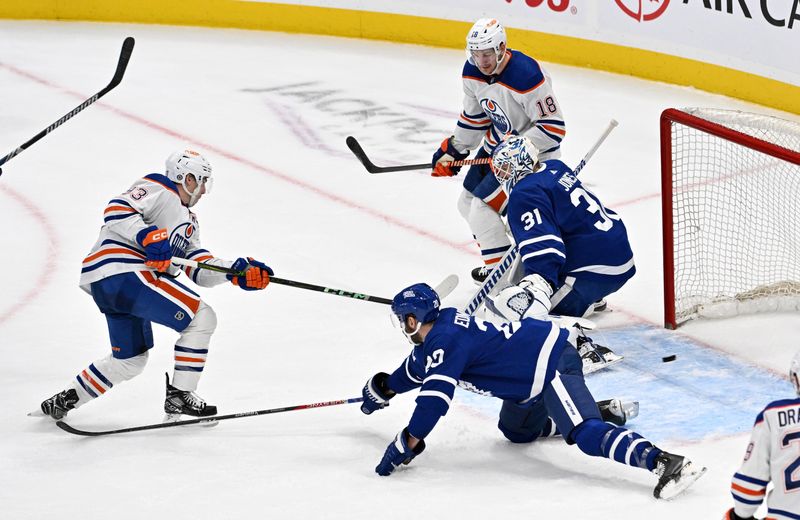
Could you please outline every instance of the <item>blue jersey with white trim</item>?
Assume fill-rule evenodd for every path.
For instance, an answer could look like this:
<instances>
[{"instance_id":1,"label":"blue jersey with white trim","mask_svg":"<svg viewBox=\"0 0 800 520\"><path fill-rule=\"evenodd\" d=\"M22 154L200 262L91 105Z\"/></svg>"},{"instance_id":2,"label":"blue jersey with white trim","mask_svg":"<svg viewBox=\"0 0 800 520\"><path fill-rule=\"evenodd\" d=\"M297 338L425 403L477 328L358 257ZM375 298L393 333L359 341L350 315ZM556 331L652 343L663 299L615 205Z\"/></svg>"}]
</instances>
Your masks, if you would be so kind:
<instances>
[{"instance_id":1,"label":"blue jersey with white trim","mask_svg":"<svg viewBox=\"0 0 800 520\"><path fill-rule=\"evenodd\" d=\"M521 179L511 190L507 212L509 225L519 250L525 274L539 274L555 288L560 287L567 276L583 279L607 279L612 276L630 277L634 271L633 256L625 226L617 213L603 206L596 196L583 186L568 166L559 160L550 160L541 164L539 169Z\"/></svg>"},{"instance_id":2,"label":"blue jersey with white trim","mask_svg":"<svg viewBox=\"0 0 800 520\"><path fill-rule=\"evenodd\" d=\"M416 402L416 407L408 426L410 434L421 439L428 435L440 417L448 411L456 386L483 395L518 401L536 399L542 392L546 384L553 379L559 358L566 345L569 332L552 322L529 319L497 326L460 312L453 308L445 308L440 313L424 342L414 348L411 354L391 375L388 381L389 388L399 393L420 387Z\"/></svg>"}]
</instances>

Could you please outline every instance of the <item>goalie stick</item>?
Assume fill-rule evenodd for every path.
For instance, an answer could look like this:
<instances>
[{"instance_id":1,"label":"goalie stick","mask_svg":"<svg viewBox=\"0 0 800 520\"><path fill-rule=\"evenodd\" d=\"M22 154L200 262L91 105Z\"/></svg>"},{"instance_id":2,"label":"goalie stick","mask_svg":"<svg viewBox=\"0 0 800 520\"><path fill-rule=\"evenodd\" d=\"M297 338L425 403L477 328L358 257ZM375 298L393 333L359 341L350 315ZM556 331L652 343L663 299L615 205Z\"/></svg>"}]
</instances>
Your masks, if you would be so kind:
<instances>
[{"instance_id":1,"label":"goalie stick","mask_svg":"<svg viewBox=\"0 0 800 520\"><path fill-rule=\"evenodd\" d=\"M215 423L226 420L300 410L325 407L362 402L362 397L291 406L244 412L232 414L191 419L172 422L164 422L118 429L96 431L92 431L76 428L61 420L57 421L56 425L61 429L71 434L91 437L169 428L189 425Z\"/></svg>"},{"instance_id":2,"label":"goalie stick","mask_svg":"<svg viewBox=\"0 0 800 520\"><path fill-rule=\"evenodd\" d=\"M518 249L515 244L507 251L485 280L481 286L472 298L464 308L463 312L471 316L480 306L488 295L500 281L516 260L518 255ZM577 176L585 166L588 161L602 144L610 133L619 124L615 119L611 119L608 125L598 139L573 171L574 175Z\"/></svg>"},{"instance_id":3,"label":"goalie stick","mask_svg":"<svg viewBox=\"0 0 800 520\"><path fill-rule=\"evenodd\" d=\"M346 137L346 143L348 147L364 166L368 172L372 174L414 170L431 169L432 165L430 162L417 164L396 166L380 167L372 163L357 140L351 136ZM488 157L479 159L469 159L453 161L445 164L451 166L458 166L478 164L488 164L492 160Z\"/></svg>"},{"instance_id":4,"label":"goalie stick","mask_svg":"<svg viewBox=\"0 0 800 520\"><path fill-rule=\"evenodd\" d=\"M270 282L282 285L286 285L298 288L315 291L356 299L389 305L393 302L391 299L338 289L292 280L270 276ZM236 276L245 276L244 272L238 271L228 268L177 257L173 257L171 261L175 264L193 268L204 269ZM449 275L435 287L436 291L440 294L440 299L448 295L454 290L458 283L458 277L455 275Z\"/></svg>"},{"instance_id":5,"label":"goalie stick","mask_svg":"<svg viewBox=\"0 0 800 520\"><path fill-rule=\"evenodd\" d=\"M125 72L133 50L135 42L134 37L127 37L123 43L117 65L114 75L108 85L46 128L2 158L0 158L0 167L45 136L89 106L120 84ZM0 175L2 175L2 168L0 168Z\"/></svg>"}]
</instances>

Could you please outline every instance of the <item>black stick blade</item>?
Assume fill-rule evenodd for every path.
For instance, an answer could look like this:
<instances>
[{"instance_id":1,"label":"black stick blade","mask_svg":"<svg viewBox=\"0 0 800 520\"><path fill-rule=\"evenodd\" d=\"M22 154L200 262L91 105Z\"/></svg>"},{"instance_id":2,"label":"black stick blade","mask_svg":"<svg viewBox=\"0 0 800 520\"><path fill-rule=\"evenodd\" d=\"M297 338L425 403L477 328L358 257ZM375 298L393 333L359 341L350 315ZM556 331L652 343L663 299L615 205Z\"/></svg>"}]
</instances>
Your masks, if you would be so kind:
<instances>
[{"instance_id":1,"label":"black stick blade","mask_svg":"<svg viewBox=\"0 0 800 520\"><path fill-rule=\"evenodd\" d=\"M119 84L123 78L123 77L132 54L135 43L135 39L132 37L126 37L123 43L115 73L107 88L113 88Z\"/></svg>"}]
</instances>

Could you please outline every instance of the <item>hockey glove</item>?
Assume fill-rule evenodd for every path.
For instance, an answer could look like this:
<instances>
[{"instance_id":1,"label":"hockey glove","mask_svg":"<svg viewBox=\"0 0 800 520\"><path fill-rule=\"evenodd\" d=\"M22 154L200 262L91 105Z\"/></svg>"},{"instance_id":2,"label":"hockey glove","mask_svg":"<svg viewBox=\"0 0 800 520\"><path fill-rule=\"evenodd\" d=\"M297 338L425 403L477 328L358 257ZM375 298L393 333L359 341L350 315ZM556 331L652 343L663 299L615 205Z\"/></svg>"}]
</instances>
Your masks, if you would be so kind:
<instances>
[{"instance_id":1,"label":"hockey glove","mask_svg":"<svg viewBox=\"0 0 800 520\"><path fill-rule=\"evenodd\" d=\"M435 152L432 158L432 166L433 170L430 174L435 177L454 176L460 171L461 166L451 166L447 164L455 160L462 160L468 158L469 152L459 152L453 144L453 135L442 142L439 149Z\"/></svg>"},{"instance_id":2,"label":"hockey glove","mask_svg":"<svg viewBox=\"0 0 800 520\"><path fill-rule=\"evenodd\" d=\"M518 321L524 318L535 318L542 319L549 314L551 306L550 297L552 293L552 289L548 282L538 274L532 274L525 277L516 285L505 288L495 297L487 300L487 305L492 311L510 321Z\"/></svg>"},{"instance_id":3,"label":"hockey glove","mask_svg":"<svg viewBox=\"0 0 800 520\"><path fill-rule=\"evenodd\" d=\"M230 268L240 272L244 271L244 276L226 275L231 282L244 290L250 291L255 290L263 290L269 283L269 277L275 274L273 270L263 263L255 260L251 257L246 258L238 258Z\"/></svg>"},{"instance_id":4,"label":"hockey glove","mask_svg":"<svg viewBox=\"0 0 800 520\"><path fill-rule=\"evenodd\" d=\"M172 256L171 249L169 242L169 235L167 229L150 226L137 233L136 240L145 250L145 265L164 273L169 267Z\"/></svg>"},{"instance_id":5,"label":"hockey glove","mask_svg":"<svg viewBox=\"0 0 800 520\"><path fill-rule=\"evenodd\" d=\"M416 446L412 450L408 445L409 436L408 429L404 428L388 446L380 462L375 469L376 473L382 476L388 476L401 464L409 464L415 457L423 452L425 448L425 444L424 440L419 440Z\"/></svg>"},{"instance_id":6,"label":"hockey glove","mask_svg":"<svg viewBox=\"0 0 800 520\"><path fill-rule=\"evenodd\" d=\"M389 374L380 371L368 380L362 390L363 402L361 406L361 411L368 415L389 405L389 400L396 395L387 385Z\"/></svg>"},{"instance_id":7,"label":"hockey glove","mask_svg":"<svg viewBox=\"0 0 800 520\"><path fill-rule=\"evenodd\" d=\"M734 508L730 508L724 515L722 520L756 520L753 516L745 517L738 516L735 512Z\"/></svg>"}]
</instances>

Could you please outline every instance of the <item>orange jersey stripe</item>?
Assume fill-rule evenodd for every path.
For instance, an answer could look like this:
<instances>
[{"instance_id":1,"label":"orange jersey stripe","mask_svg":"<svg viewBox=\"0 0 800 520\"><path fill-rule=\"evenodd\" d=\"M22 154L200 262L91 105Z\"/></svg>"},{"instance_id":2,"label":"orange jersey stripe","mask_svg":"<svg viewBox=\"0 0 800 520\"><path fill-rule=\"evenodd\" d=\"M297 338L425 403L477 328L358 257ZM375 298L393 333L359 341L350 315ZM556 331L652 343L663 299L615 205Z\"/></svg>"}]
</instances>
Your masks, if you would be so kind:
<instances>
[{"instance_id":1,"label":"orange jersey stripe","mask_svg":"<svg viewBox=\"0 0 800 520\"><path fill-rule=\"evenodd\" d=\"M115 254L126 254L134 256L138 258L144 259L146 257L141 254L131 250L123 248L107 248L99 251L89 256L84 259L83 263L90 262L96 259L106 255Z\"/></svg>"},{"instance_id":2,"label":"orange jersey stripe","mask_svg":"<svg viewBox=\"0 0 800 520\"><path fill-rule=\"evenodd\" d=\"M498 213L501 211L502 207L505 202L507 197L504 191L501 191L499 194L489 201L487 201L487 204L494 209Z\"/></svg>"},{"instance_id":3,"label":"orange jersey stripe","mask_svg":"<svg viewBox=\"0 0 800 520\"><path fill-rule=\"evenodd\" d=\"M180 301L194 313L196 313L199 307L200 300L192 297L182 292L175 287L167 283L162 283L162 281L157 279L150 271L142 271L141 274L150 284L160 289Z\"/></svg>"},{"instance_id":4,"label":"orange jersey stripe","mask_svg":"<svg viewBox=\"0 0 800 520\"><path fill-rule=\"evenodd\" d=\"M118 205L116 206L109 206L105 209L104 214L114 211L120 211L131 212L133 213L137 211L135 209L125 206Z\"/></svg>"},{"instance_id":5,"label":"orange jersey stripe","mask_svg":"<svg viewBox=\"0 0 800 520\"><path fill-rule=\"evenodd\" d=\"M756 491L748 489L734 483L730 486L738 492L751 496L761 496L765 494L765 490Z\"/></svg>"},{"instance_id":6,"label":"orange jersey stripe","mask_svg":"<svg viewBox=\"0 0 800 520\"><path fill-rule=\"evenodd\" d=\"M550 132L563 136L567 133L564 129L550 125L541 125L543 128Z\"/></svg>"}]
</instances>

